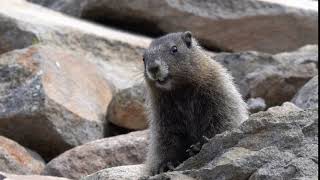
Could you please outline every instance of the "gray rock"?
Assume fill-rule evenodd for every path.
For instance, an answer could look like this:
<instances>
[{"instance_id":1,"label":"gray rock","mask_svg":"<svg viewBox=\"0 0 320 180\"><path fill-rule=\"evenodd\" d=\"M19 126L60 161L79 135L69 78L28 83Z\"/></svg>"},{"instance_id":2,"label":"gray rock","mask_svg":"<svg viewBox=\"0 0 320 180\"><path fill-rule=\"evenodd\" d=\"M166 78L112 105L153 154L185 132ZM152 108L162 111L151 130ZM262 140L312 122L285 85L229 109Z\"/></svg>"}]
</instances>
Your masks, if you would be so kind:
<instances>
[{"instance_id":1,"label":"gray rock","mask_svg":"<svg viewBox=\"0 0 320 180\"><path fill-rule=\"evenodd\" d=\"M138 130L147 129L148 125L144 107L145 99L144 87L141 83L140 85L136 85L130 88L125 89L118 92L114 95L112 100L108 108L107 119L110 122L120 127L129 129L134 130Z\"/></svg>"},{"instance_id":2,"label":"gray rock","mask_svg":"<svg viewBox=\"0 0 320 180\"><path fill-rule=\"evenodd\" d=\"M65 178L52 177L50 176L29 175L19 175L11 174L0 172L0 179L3 180L69 180ZM2 178L4 179L1 179Z\"/></svg>"},{"instance_id":3,"label":"gray rock","mask_svg":"<svg viewBox=\"0 0 320 180\"><path fill-rule=\"evenodd\" d=\"M30 2L39 4L46 7L50 7L51 9L65 13L69 15L74 15L72 16L80 17L82 13L83 9L87 2L86 0L26 0Z\"/></svg>"},{"instance_id":4,"label":"gray rock","mask_svg":"<svg viewBox=\"0 0 320 180\"><path fill-rule=\"evenodd\" d=\"M292 100L292 102L301 108L305 109L310 108L318 108L318 85L318 76L315 76L315 77L305 84L294 97Z\"/></svg>"},{"instance_id":5,"label":"gray rock","mask_svg":"<svg viewBox=\"0 0 320 180\"><path fill-rule=\"evenodd\" d=\"M1 23L0 32L0 40L1 38L0 47L0 54L13 50L17 49L21 49L36 43L39 41L35 34L34 34L23 29L17 26L15 21L14 20L0 14L0 25Z\"/></svg>"},{"instance_id":6,"label":"gray rock","mask_svg":"<svg viewBox=\"0 0 320 180\"><path fill-rule=\"evenodd\" d=\"M2 136L0 136L0 171L2 172L18 174L22 175L27 174L40 174L43 169L44 169L45 165L45 163L43 159L36 153L23 147L17 143L9 139Z\"/></svg>"},{"instance_id":7,"label":"gray rock","mask_svg":"<svg viewBox=\"0 0 320 180\"><path fill-rule=\"evenodd\" d=\"M249 108L250 113L256 113L260 111L262 111L266 109L266 105L265 100L259 97L257 98L251 98L247 100L248 110Z\"/></svg>"},{"instance_id":8,"label":"gray rock","mask_svg":"<svg viewBox=\"0 0 320 180\"><path fill-rule=\"evenodd\" d=\"M275 106L268 109L267 111L272 114L280 116L278 115L285 115L289 113L290 112L297 111L301 111L302 109L298 107L294 104L290 102L286 102L284 103L280 106Z\"/></svg>"},{"instance_id":9,"label":"gray rock","mask_svg":"<svg viewBox=\"0 0 320 180\"><path fill-rule=\"evenodd\" d=\"M232 51L239 51L254 50L264 52L275 53L293 50L307 44L318 44L318 17L317 2L305 0L298 4L293 1L257 0L214 0L216 1L202 0L198 1L192 0L181 1L177 0L162 0L158 1L138 0L127 1L111 0L83 0L79 1L71 0L30 0L56 10L73 15L80 16L84 18L96 20L107 23L119 24L125 27L134 27L143 32L148 32L151 34L158 34L179 31L192 30L205 46L211 49L216 49Z\"/></svg>"},{"instance_id":10,"label":"gray rock","mask_svg":"<svg viewBox=\"0 0 320 180\"><path fill-rule=\"evenodd\" d=\"M139 179L142 175L142 173L144 168L142 164L138 164L140 165L135 165L121 166L105 169L83 178L80 180L135 180Z\"/></svg>"},{"instance_id":11,"label":"gray rock","mask_svg":"<svg viewBox=\"0 0 320 180\"><path fill-rule=\"evenodd\" d=\"M263 98L266 102L267 107L278 105L291 100L301 87L312 78L318 74L318 45L310 46L303 47L295 51L273 55L255 52L229 53L221 53L213 56L214 59L220 62L231 72L240 91L244 98L255 98L259 97Z\"/></svg>"},{"instance_id":12,"label":"gray rock","mask_svg":"<svg viewBox=\"0 0 320 180\"><path fill-rule=\"evenodd\" d=\"M318 134L314 133L318 122L318 109L301 110L293 108L294 105L288 103L283 106L275 109L271 109L265 112L261 112L251 115L249 119L242 124L239 128L227 131L212 138L209 143L204 145L200 153L184 162L173 171L148 178L151 179L162 179L168 177L176 177L172 180L180 179L184 176L196 179L226 179L249 180L262 179L309 179L318 176L318 156L317 152L318 142Z\"/></svg>"},{"instance_id":13,"label":"gray rock","mask_svg":"<svg viewBox=\"0 0 320 180\"><path fill-rule=\"evenodd\" d=\"M108 168L119 166L127 165L140 164L144 161L145 156L147 152L148 138L148 131L137 131L125 135L121 135L117 136L94 141L72 149L66 152L49 162L42 173L42 174L55 176L64 177L72 179L79 179L83 177L96 172L103 169ZM123 170L118 170L121 172ZM105 174L109 174L108 172Z\"/></svg>"}]
</instances>

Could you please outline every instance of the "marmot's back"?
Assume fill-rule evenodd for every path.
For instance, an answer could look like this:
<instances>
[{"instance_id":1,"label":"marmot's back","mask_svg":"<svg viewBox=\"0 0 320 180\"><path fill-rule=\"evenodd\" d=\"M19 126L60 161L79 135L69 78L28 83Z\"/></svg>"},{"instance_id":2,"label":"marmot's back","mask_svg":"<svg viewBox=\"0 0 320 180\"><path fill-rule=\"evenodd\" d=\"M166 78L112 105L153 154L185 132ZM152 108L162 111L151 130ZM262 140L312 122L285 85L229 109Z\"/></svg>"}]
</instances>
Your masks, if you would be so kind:
<instances>
[{"instance_id":1,"label":"marmot's back","mask_svg":"<svg viewBox=\"0 0 320 180\"><path fill-rule=\"evenodd\" d=\"M156 174L171 169L190 156L189 155L203 144L203 136L212 137L216 134L237 126L242 122L247 119L248 115L246 104L242 99L233 82L231 77L221 65L208 57L192 36L190 32L176 33L169 34L153 41L150 46L146 51L144 55L145 72L144 73L148 91L147 106L149 112L151 140L147 162L147 166L149 174ZM199 147L193 146L190 151L189 147L193 144L197 144Z\"/></svg>"}]
</instances>

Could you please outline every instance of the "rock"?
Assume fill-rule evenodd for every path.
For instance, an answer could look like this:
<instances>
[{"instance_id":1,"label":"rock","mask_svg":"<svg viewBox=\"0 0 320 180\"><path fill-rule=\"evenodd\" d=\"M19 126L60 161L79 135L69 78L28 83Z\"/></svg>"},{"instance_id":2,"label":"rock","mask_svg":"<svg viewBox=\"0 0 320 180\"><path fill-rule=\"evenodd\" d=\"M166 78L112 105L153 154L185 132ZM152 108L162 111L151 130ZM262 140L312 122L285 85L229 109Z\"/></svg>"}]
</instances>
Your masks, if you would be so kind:
<instances>
[{"instance_id":1,"label":"rock","mask_svg":"<svg viewBox=\"0 0 320 180\"><path fill-rule=\"evenodd\" d=\"M72 18L22 0L1 1L0 12L0 22L5 22L5 25L0 27L0 36L6 43L0 42L1 55L0 62L0 135L5 135L25 146L35 150L48 160L70 148L103 137L104 126L107 107L111 99L113 90L118 91L131 87L141 80L142 70L142 58L143 49L148 46L151 40L145 37L137 36L92 24ZM17 48L25 49L11 51Z\"/></svg>"},{"instance_id":2,"label":"rock","mask_svg":"<svg viewBox=\"0 0 320 180\"><path fill-rule=\"evenodd\" d=\"M109 106L107 116L107 120L112 123L120 127L129 129L134 130L139 130L146 129L148 125L144 106L145 100L144 85L136 85L131 88L125 89L115 94Z\"/></svg>"},{"instance_id":3,"label":"rock","mask_svg":"<svg viewBox=\"0 0 320 180\"><path fill-rule=\"evenodd\" d=\"M0 54L11 51L17 49L21 49L31 45L38 42L39 41L35 34L32 33L19 28L17 26L12 20L0 14L0 25L1 23L0 32L0 40L1 38L0 47Z\"/></svg>"},{"instance_id":4,"label":"rock","mask_svg":"<svg viewBox=\"0 0 320 180\"><path fill-rule=\"evenodd\" d=\"M313 46L309 46L303 47L293 52L285 53L274 55L256 52L226 53L220 53L213 56L214 59L220 62L231 72L240 91L245 99L261 97L265 100L267 107L278 105L291 100L301 87L313 77L318 74L318 45Z\"/></svg>"},{"instance_id":5,"label":"rock","mask_svg":"<svg viewBox=\"0 0 320 180\"><path fill-rule=\"evenodd\" d=\"M307 44L318 44L318 14L317 3L309 0L302 0L302 2L295 0L286 1L266 0L247 0L243 1L233 0L227 0L209 1L205 0L197 1L183 1L175 0L157 1L151 2L147 0L122 1L112 0L85 0L77 1L73 0L69 1L63 0L56 1L50 0L29 0L56 10L87 19L93 20L107 24L113 24L131 30L157 35L170 32L190 30L200 39L201 43L212 50L241 51L253 50L262 52L277 53L285 51L291 51Z\"/></svg>"},{"instance_id":6,"label":"rock","mask_svg":"<svg viewBox=\"0 0 320 180\"><path fill-rule=\"evenodd\" d=\"M301 108L305 109L310 108L318 108L318 76L313 77L309 82L304 85L294 97L292 100L292 102Z\"/></svg>"},{"instance_id":7,"label":"rock","mask_svg":"<svg viewBox=\"0 0 320 180\"><path fill-rule=\"evenodd\" d=\"M80 17L84 6L86 5L86 0L53 0L26 0L30 2L39 4L46 7L50 7L52 9L58 11L66 13L64 14L72 15L78 17Z\"/></svg>"},{"instance_id":8,"label":"rock","mask_svg":"<svg viewBox=\"0 0 320 180\"><path fill-rule=\"evenodd\" d=\"M127 165L140 164L144 161L145 155L147 151L147 131L139 131L127 134L103 139L91 142L77 147L66 152L49 162L45 168L42 174L69 178L72 179L78 179L103 169L118 166Z\"/></svg>"},{"instance_id":9,"label":"rock","mask_svg":"<svg viewBox=\"0 0 320 180\"><path fill-rule=\"evenodd\" d=\"M3 180L69 180L65 178L52 177L48 176L31 175L17 175L4 173L0 172L0 179Z\"/></svg>"},{"instance_id":10,"label":"rock","mask_svg":"<svg viewBox=\"0 0 320 180\"><path fill-rule=\"evenodd\" d=\"M309 63L311 62L317 65L318 67L318 45L306 45L294 51L288 52L284 52L274 55L274 58L283 63L289 65L293 62L296 64L300 64Z\"/></svg>"},{"instance_id":11,"label":"rock","mask_svg":"<svg viewBox=\"0 0 320 180\"><path fill-rule=\"evenodd\" d=\"M285 115L289 112L295 111L299 111L303 110L292 103L290 102L286 102L281 106L275 106L268 109L267 111L272 114L279 115Z\"/></svg>"},{"instance_id":12,"label":"rock","mask_svg":"<svg viewBox=\"0 0 320 180\"><path fill-rule=\"evenodd\" d=\"M81 180L124 180L136 180L140 178L142 176L143 166L142 164L138 164L140 165L135 165L121 166L110 168L105 169L83 178Z\"/></svg>"},{"instance_id":13,"label":"rock","mask_svg":"<svg viewBox=\"0 0 320 180\"><path fill-rule=\"evenodd\" d=\"M248 179L252 180L261 179L307 179L318 176L318 109L298 110L294 108L292 104L287 103L280 107L276 107L277 110L271 109L265 112L260 112L254 114L238 128L225 132L214 137L206 144L202 148L199 154L190 158L178 166L173 172L169 172L152 177L148 179L164 179L169 177L173 180L181 178L185 176L196 179L223 179L227 180L232 179L243 180Z\"/></svg>"},{"instance_id":14,"label":"rock","mask_svg":"<svg viewBox=\"0 0 320 180\"><path fill-rule=\"evenodd\" d=\"M53 46L38 45L21 50L13 51L0 55L0 134L10 138L31 149L35 150L48 160L72 147L77 146L96 139L103 138L104 134L104 115L112 96L112 90L96 65L87 61L80 52L72 51Z\"/></svg>"},{"instance_id":15,"label":"rock","mask_svg":"<svg viewBox=\"0 0 320 180\"><path fill-rule=\"evenodd\" d=\"M45 167L45 163L43 159L36 153L31 151L31 150L26 149L17 143L13 141L2 136L0 136L0 171L8 173L23 174L40 174L44 167Z\"/></svg>"},{"instance_id":16,"label":"rock","mask_svg":"<svg viewBox=\"0 0 320 180\"><path fill-rule=\"evenodd\" d=\"M0 42L0 54L4 48L7 52L16 48L23 48L37 44L53 44L66 49L70 49L75 52L80 51L84 53L83 57L89 61L96 63L103 72L104 78L110 81L117 90L123 89L131 87L141 81L143 73L142 55L144 50L150 43L152 39L140 36L133 35L106 27L103 27L70 17L61 14L31 3L29 3L24 0L11 0L1 2L0 11L0 22L4 21L10 25L1 26L0 31L0 35L1 39L9 39L5 42L13 43L10 47L5 43ZM79 0L74 3L80 4ZM12 33L17 35L12 37ZM33 39L32 41L28 39Z\"/></svg>"},{"instance_id":17,"label":"rock","mask_svg":"<svg viewBox=\"0 0 320 180\"><path fill-rule=\"evenodd\" d=\"M112 123L111 124L108 120L105 126L105 137L109 137L125 134L135 131L136 130L132 130L124 128L117 126Z\"/></svg>"},{"instance_id":18,"label":"rock","mask_svg":"<svg viewBox=\"0 0 320 180\"><path fill-rule=\"evenodd\" d=\"M266 108L265 100L259 97L257 98L251 98L247 100L247 102L248 108L251 113L257 113L257 112L265 110Z\"/></svg>"}]
</instances>

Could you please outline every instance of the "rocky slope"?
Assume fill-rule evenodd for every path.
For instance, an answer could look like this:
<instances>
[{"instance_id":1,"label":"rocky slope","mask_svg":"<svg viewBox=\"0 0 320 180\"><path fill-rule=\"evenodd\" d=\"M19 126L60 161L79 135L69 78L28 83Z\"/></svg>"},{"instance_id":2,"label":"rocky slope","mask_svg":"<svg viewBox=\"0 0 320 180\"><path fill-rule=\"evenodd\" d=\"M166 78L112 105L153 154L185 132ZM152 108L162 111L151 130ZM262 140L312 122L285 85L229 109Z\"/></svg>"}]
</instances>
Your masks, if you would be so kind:
<instances>
[{"instance_id":1,"label":"rocky slope","mask_svg":"<svg viewBox=\"0 0 320 180\"><path fill-rule=\"evenodd\" d=\"M234 179L241 180L250 179L248 180L277 179L316 179L318 176L318 109L302 110L291 103L285 103L283 106L270 108L268 111L254 114L238 128L223 133L216 136L209 141L196 156L190 158L184 162L173 171L152 177L145 177L145 179L155 180L166 179L176 180L187 179L222 179L229 180ZM82 179L86 180L95 179L108 179L112 180L121 179L135 179L142 176L143 172L143 166L138 166L132 167L135 171L131 171L131 166L126 166L107 169L99 172Z\"/></svg>"},{"instance_id":2,"label":"rocky slope","mask_svg":"<svg viewBox=\"0 0 320 180\"><path fill-rule=\"evenodd\" d=\"M11 0L0 2L0 179L21 180L29 179L58 180L66 178L73 179L137 179L143 175L143 165L148 143L148 125L144 107L145 99L142 54L153 39L144 35L159 35L170 31L191 30L208 49L207 54L225 66L231 73L241 93L246 100L252 114L249 120L236 129L218 135L205 145L200 153L181 164L175 171L148 178L153 179L246 179L314 179L318 174L318 38L318 10L313 6L319 2L307 0L302 5L296 4L297 0L282 2L271 0L178 1L174 0L148 1L142 0L126 1L100 0ZM102 23L99 26L87 20ZM213 52L209 50L228 51L229 52ZM40 4L50 8L46 8L28 1ZM130 31L142 33L138 36Z\"/></svg>"}]
</instances>

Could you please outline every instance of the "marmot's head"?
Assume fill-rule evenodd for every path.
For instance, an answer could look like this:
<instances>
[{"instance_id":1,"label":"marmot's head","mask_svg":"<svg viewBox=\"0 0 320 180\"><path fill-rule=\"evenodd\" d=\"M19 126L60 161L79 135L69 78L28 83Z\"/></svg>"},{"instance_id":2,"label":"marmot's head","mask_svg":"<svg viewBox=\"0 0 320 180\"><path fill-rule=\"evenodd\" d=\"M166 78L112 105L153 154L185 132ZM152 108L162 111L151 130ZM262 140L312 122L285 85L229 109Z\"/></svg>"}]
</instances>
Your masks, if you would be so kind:
<instances>
[{"instance_id":1,"label":"marmot's head","mask_svg":"<svg viewBox=\"0 0 320 180\"><path fill-rule=\"evenodd\" d=\"M143 57L144 63L144 75L146 80L149 85L162 90L170 90L177 87L181 87L186 84L192 83L192 79L194 71L197 71L198 66L196 61L195 54L196 50L199 49L196 41L192 37L192 33L188 31L186 32L172 33L159 38L154 40L151 44L149 48L145 52Z\"/></svg>"}]
</instances>

